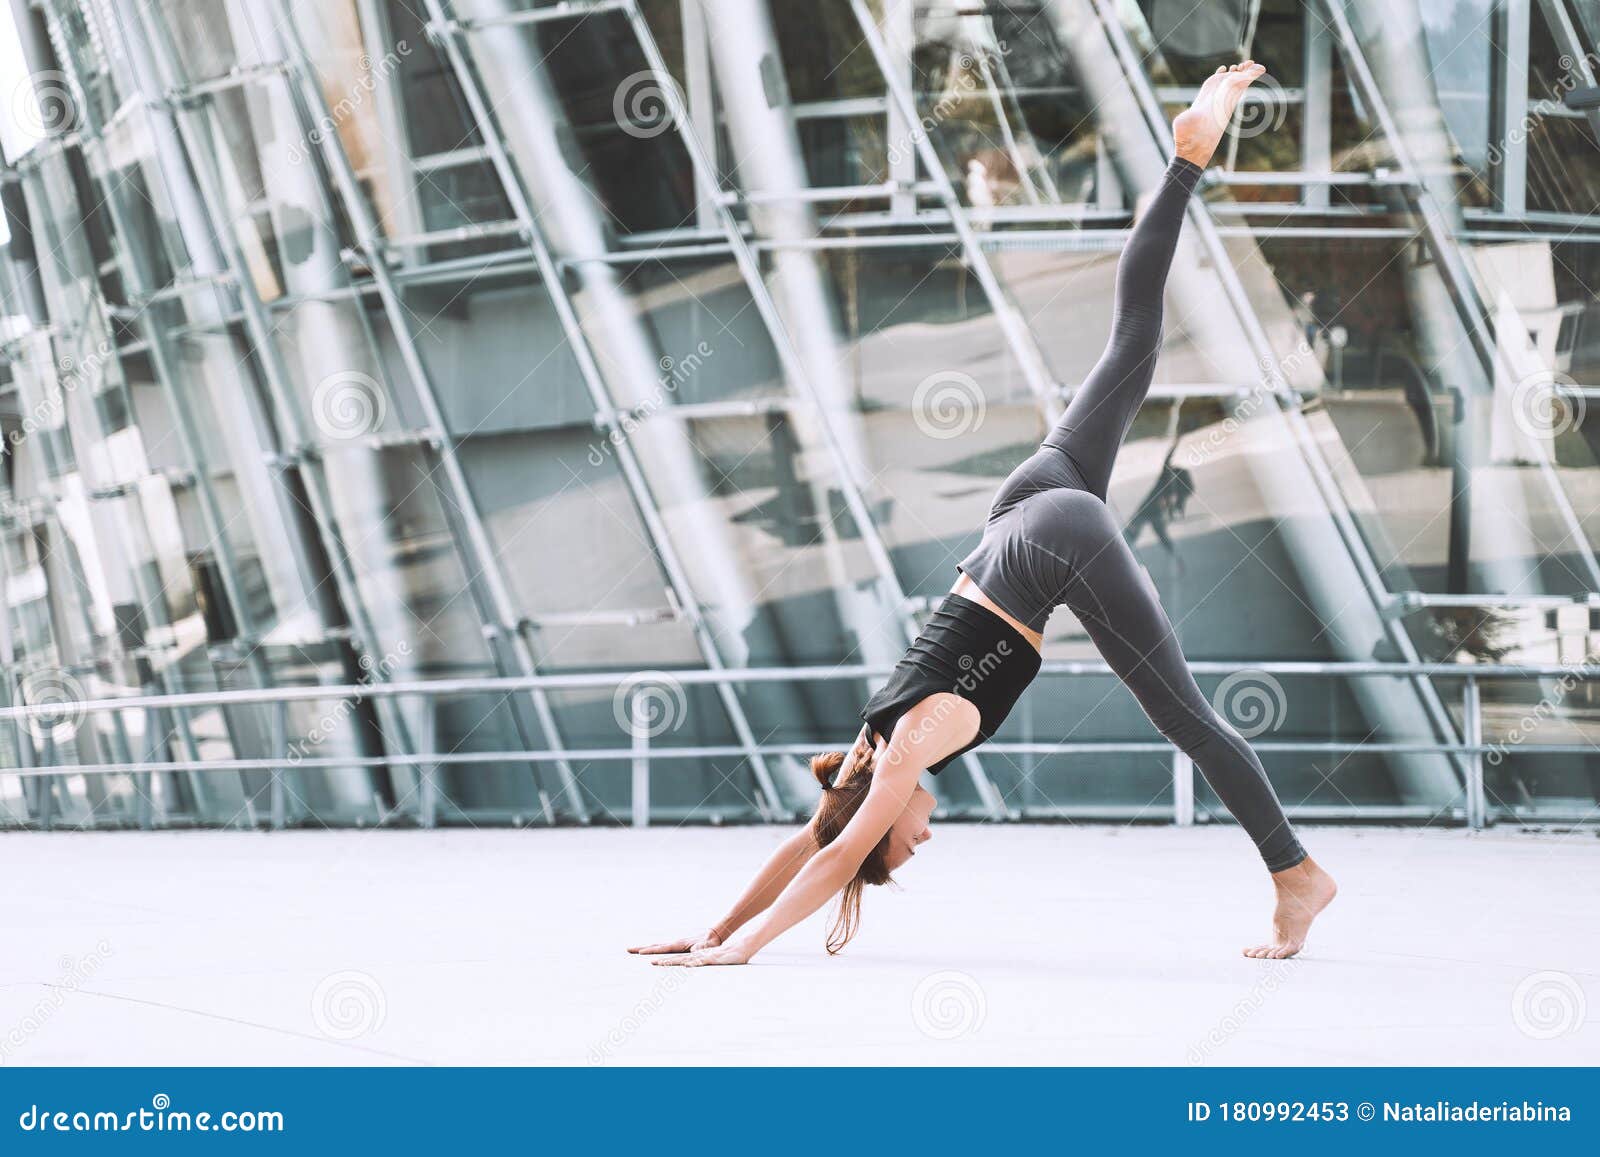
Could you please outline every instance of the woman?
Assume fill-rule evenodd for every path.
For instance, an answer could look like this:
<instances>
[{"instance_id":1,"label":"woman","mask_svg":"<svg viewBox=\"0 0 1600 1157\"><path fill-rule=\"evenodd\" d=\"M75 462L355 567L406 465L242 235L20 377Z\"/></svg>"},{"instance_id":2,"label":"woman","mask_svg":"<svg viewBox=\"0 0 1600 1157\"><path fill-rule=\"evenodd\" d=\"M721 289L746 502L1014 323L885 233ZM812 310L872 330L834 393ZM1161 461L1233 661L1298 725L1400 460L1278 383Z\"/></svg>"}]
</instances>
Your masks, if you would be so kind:
<instances>
[{"instance_id":1,"label":"woman","mask_svg":"<svg viewBox=\"0 0 1600 1157\"><path fill-rule=\"evenodd\" d=\"M1302 849L1252 749L1211 707L1195 684L1157 595L1104 503L1114 456L1148 389L1159 350L1163 289L1190 196L1247 87L1266 70L1250 60L1208 77L1194 105L1174 121L1175 157L1119 260L1112 340L1045 443L1000 487L979 546L959 564L960 577L888 681L861 712L866 723L849 752L819 755L811 763L824 792L813 823L784 843L721 922L699 936L630 950L646 954L672 954L655 963L697 966L745 964L767 943L842 893L827 949L836 953L855 933L864 885L884 883L932 837L927 823L936 801L918 782L991 736L1039 669L1043 628L1056 605L1067 605L1164 736L1189 755L1254 842L1273 878L1277 900L1271 940L1243 950L1254 958L1286 958L1301 950L1313 918L1335 897L1335 883Z\"/></svg>"}]
</instances>

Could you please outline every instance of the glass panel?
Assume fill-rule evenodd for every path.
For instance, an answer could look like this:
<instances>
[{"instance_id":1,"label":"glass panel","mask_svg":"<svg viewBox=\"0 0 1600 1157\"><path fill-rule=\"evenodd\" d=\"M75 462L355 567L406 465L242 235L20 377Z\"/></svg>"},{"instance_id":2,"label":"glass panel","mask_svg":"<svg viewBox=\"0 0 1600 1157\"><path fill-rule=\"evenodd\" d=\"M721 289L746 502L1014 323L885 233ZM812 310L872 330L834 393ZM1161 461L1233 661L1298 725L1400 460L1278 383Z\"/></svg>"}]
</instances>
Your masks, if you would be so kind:
<instances>
[{"instance_id":1,"label":"glass panel","mask_svg":"<svg viewBox=\"0 0 1600 1157\"><path fill-rule=\"evenodd\" d=\"M1047 3L997 4L987 11L952 0L916 4L912 64L917 111L964 202L975 207L1052 204L1090 199L1094 194L1096 147L1092 112L1074 76ZM897 142L899 148L910 149L913 142Z\"/></svg>"},{"instance_id":2,"label":"glass panel","mask_svg":"<svg viewBox=\"0 0 1600 1157\"><path fill-rule=\"evenodd\" d=\"M469 34L482 84L535 201L584 196L588 205L561 204L558 212L596 218L599 227L621 234L681 228L694 217L695 203L693 175L680 138L665 127L657 80L652 74L624 15L607 12L577 21L477 27ZM546 179L541 168L555 162L543 151L552 146L542 139L552 130L564 162L575 178ZM538 151L526 141L539 138Z\"/></svg>"}]
</instances>

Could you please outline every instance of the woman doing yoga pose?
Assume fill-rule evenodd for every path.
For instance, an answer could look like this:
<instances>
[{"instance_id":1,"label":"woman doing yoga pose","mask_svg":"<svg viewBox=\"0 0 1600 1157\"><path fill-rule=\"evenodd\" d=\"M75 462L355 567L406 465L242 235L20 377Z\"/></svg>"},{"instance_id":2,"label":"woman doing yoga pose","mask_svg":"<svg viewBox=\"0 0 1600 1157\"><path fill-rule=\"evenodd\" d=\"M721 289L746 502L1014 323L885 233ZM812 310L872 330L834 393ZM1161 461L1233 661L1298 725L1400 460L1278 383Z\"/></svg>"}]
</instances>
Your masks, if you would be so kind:
<instances>
[{"instance_id":1,"label":"woman doing yoga pose","mask_svg":"<svg viewBox=\"0 0 1600 1157\"><path fill-rule=\"evenodd\" d=\"M1104 502L1115 455L1150 386L1160 345L1163 291L1189 198L1246 88L1266 70L1247 61L1208 77L1194 105L1174 122L1175 157L1129 239L1118 264L1112 334L1108 347L1040 448L1007 478L994 501L980 544L959 564L960 577L883 687L861 711L865 724L850 751L817 755L811 763L824 792L813 822L781 846L723 920L699 936L632 949L663 956L656 964L743 965L770 941L842 893L827 948L836 952L856 931L863 886L884 883L931 838L928 821L936 800L918 781L991 737L1040 667L1043 628L1056 605L1067 605L1162 734L1192 759L1257 847L1273 879L1277 900L1270 941L1243 950L1251 957L1284 958L1302 950L1311 921L1335 896L1334 880L1310 859L1295 835L1254 751L1201 695L1157 595Z\"/></svg>"}]
</instances>

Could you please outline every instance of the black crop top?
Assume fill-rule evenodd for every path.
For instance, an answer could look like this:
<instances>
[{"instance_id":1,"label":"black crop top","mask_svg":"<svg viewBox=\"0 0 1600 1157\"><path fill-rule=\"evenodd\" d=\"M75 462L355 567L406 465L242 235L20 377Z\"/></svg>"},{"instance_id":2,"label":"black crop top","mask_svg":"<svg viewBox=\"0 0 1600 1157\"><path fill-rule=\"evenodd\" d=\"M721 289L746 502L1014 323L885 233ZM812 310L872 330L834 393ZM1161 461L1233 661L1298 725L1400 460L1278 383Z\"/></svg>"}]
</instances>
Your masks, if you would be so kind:
<instances>
[{"instance_id":1,"label":"black crop top","mask_svg":"<svg viewBox=\"0 0 1600 1157\"><path fill-rule=\"evenodd\" d=\"M980 714L978 734L970 743L926 769L935 774L960 755L993 737L1027 686L1038 674L1042 661L1039 651L1010 623L981 604L951 593L933 614L883 686L861 710L861 717L877 735L889 739L899 718L928 695L950 691L974 703Z\"/></svg>"}]
</instances>

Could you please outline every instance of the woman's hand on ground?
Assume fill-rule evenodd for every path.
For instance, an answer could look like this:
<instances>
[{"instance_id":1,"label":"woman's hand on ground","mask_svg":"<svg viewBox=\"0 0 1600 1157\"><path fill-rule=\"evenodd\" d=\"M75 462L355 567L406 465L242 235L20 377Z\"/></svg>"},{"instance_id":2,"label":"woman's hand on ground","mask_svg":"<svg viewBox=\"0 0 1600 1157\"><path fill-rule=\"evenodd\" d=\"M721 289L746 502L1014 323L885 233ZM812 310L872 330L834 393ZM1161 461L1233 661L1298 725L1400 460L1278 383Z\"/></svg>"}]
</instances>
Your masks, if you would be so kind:
<instances>
[{"instance_id":1,"label":"woman's hand on ground","mask_svg":"<svg viewBox=\"0 0 1600 1157\"><path fill-rule=\"evenodd\" d=\"M628 952L632 954L652 955L689 953L717 947L721 945L721 937L714 928L695 936L684 937L676 940L628 948Z\"/></svg>"},{"instance_id":2,"label":"woman's hand on ground","mask_svg":"<svg viewBox=\"0 0 1600 1157\"><path fill-rule=\"evenodd\" d=\"M753 955L751 951L735 943L730 945L713 947L692 951L685 955L670 956L651 962L659 966L670 966L693 967L741 965L748 963Z\"/></svg>"}]
</instances>

